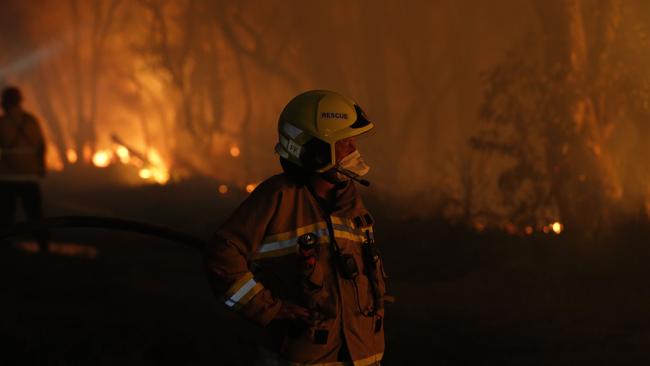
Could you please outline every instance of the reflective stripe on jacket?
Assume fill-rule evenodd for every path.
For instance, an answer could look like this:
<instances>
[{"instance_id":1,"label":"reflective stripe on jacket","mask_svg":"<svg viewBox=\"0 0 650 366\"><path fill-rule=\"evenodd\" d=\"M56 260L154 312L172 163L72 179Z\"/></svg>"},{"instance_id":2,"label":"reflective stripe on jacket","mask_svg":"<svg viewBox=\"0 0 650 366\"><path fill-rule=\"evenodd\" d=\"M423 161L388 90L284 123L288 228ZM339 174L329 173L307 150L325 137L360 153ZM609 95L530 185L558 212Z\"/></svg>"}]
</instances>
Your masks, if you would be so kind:
<instances>
[{"instance_id":1,"label":"reflective stripe on jacket","mask_svg":"<svg viewBox=\"0 0 650 366\"><path fill-rule=\"evenodd\" d=\"M373 220L364 206L353 181L337 192L337 206L327 215L306 187L296 184L284 173L271 178L259 185L217 232L215 238L207 248L206 256L210 279L214 289L228 308L237 310L247 318L265 327L268 346L283 359L293 364L336 364L339 348L345 341L354 365L370 365L380 362L384 351L383 304L374 304L370 282L374 280L380 297L385 294L385 280L382 263L377 263L374 271L369 271L364 262L362 246L373 236ZM272 322L284 300L306 307L314 316L310 326L303 321L278 320ZM353 279L344 279L335 265L332 238L343 253L355 259L359 274ZM313 244L307 258L300 244L307 237Z\"/></svg>"}]
</instances>

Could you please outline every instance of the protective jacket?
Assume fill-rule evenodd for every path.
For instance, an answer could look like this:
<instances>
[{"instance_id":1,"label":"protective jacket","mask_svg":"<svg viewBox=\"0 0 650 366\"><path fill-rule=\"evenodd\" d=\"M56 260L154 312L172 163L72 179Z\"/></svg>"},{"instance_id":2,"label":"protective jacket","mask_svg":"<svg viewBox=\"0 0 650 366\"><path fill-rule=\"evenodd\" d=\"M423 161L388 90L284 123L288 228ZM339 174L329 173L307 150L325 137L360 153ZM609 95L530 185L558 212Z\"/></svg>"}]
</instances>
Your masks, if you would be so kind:
<instances>
[{"instance_id":1,"label":"protective jacket","mask_svg":"<svg viewBox=\"0 0 650 366\"><path fill-rule=\"evenodd\" d=\"M337 365L337 355L345 342L354 365L374 365L382 359L384 348L383 317L383 297L386 291L383 263L374 253L373 220L364 206L353 182L349 182L337 192L335 207L327 208L316 199L307 186L296 183L286 174L279 174L261 183L216 233L216 237L207 248L207 263L213 288L227 306L238 311L251 320L265 327L269 347L290 364L317 364ZM280 309L282 301L288 301L308 308L313 316L310 322L299 320L273 320Z\"/></svg>"},{"instance_id":2,"label":"protective jacket","mask_svg":"<svg viewBox=\"0 0 650 366\"><path fill-rule=\"evenodd\" d=\"M30 181L37 180L45 174L45 143L42 132L36 119L32 115L22 111L17 111L17 113L8 114L0 117L0 180L5 181Z\"/></svg>"}]
</instances>

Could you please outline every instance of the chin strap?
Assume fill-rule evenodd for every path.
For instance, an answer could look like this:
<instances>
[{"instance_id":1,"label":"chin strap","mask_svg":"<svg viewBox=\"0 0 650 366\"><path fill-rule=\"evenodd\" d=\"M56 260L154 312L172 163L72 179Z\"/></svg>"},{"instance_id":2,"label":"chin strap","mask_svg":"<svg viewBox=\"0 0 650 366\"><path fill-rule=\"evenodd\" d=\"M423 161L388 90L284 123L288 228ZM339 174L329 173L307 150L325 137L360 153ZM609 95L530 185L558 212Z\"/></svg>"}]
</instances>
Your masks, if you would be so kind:
<instances>
[{"instance_id":1,"label":"chin strap","mask_svg":"<svg viewBox=\"0 0 650 366\"><path fill-rule=\"evenodd\" d=\"M337 165L332 169L339 173L357 182L366 187L370 186L370 182L367 180L362 178L357 174L349 170L343 168Z\"/></svg>"}]
</instances>

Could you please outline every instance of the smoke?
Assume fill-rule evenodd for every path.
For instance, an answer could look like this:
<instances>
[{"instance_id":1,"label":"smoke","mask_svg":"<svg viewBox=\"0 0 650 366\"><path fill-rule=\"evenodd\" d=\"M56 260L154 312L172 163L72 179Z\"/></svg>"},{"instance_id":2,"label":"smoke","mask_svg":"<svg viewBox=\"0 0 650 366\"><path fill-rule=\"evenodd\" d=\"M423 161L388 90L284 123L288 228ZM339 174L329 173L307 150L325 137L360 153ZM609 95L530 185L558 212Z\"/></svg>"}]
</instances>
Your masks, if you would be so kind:
<instances>
[{"instance_id":1,"label":"smoke","mask_svg":"<svg viewBox=\"0 0 650 366\"><path fill-rule=\"evenodd\" d=\"M480 128L478 112L485 86L480 74L499 63L514 44L539 27L534 1L424 1L403 3L387 1L334 1L330 2L268 1L103 1L95 2L42 0L37 2L4 2L0 46L6 51L0 59L0 78L24 86L28 105L45 122L54 161L65 166L67 149L79 152L111 148L113 134L140 151L157 150L173 175L203 174L244 187L281 171L274 150L277 118L284 105L295 95L307 89L334 89L357 100L377 126L376 135L361 142L360 150L372 168L369 178L379 194L404 202L414 214L447 210L451 216L462 216L463 206L470 199L475 212L499 212L498 172L512 162L497 156L480 154L468 147L468 141ZM648 177L634 178L635 164L624 165L623 178L638 181L637 201L647 197ZM620 162L626 162L629 151L617 155ZM65 34L65 43L52 35Z\"/></svg>"}]
</instances>

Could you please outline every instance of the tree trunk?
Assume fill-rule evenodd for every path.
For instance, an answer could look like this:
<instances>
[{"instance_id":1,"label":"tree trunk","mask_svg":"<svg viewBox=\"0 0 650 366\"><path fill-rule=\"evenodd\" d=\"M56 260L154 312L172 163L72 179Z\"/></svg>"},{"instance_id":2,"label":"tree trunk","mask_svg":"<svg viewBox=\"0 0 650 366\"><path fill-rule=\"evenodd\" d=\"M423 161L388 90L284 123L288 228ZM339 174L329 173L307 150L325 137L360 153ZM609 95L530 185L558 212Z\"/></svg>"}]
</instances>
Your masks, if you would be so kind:
<instances>
[{"instance_id":1,"label":"tree trunk","mask_svg":"<svg viewBox=\"0 0 650 366\"><path fill-rule=\"evenodd\" d=\"M605 144L613 126L607 112L601 86L596 83L603 76L605 65L601 64L614 37L618 7L614 0L603 0L597 4L595 18L586 18L582 0L541 1L539 9L546 38L544 46L545 56L545 68L550 74L551 83L555 86L551 104L556 112L547 114L546 118L549 122L545 137L548 169L550 175L552 194L556 199L562 221L567 230L581 236L590 237L601 227L608 204L607 195L616 196L615 174ZM595 20L593 27L597 31L588 33L587 20Z\"/></svg>"}]
</instances>

